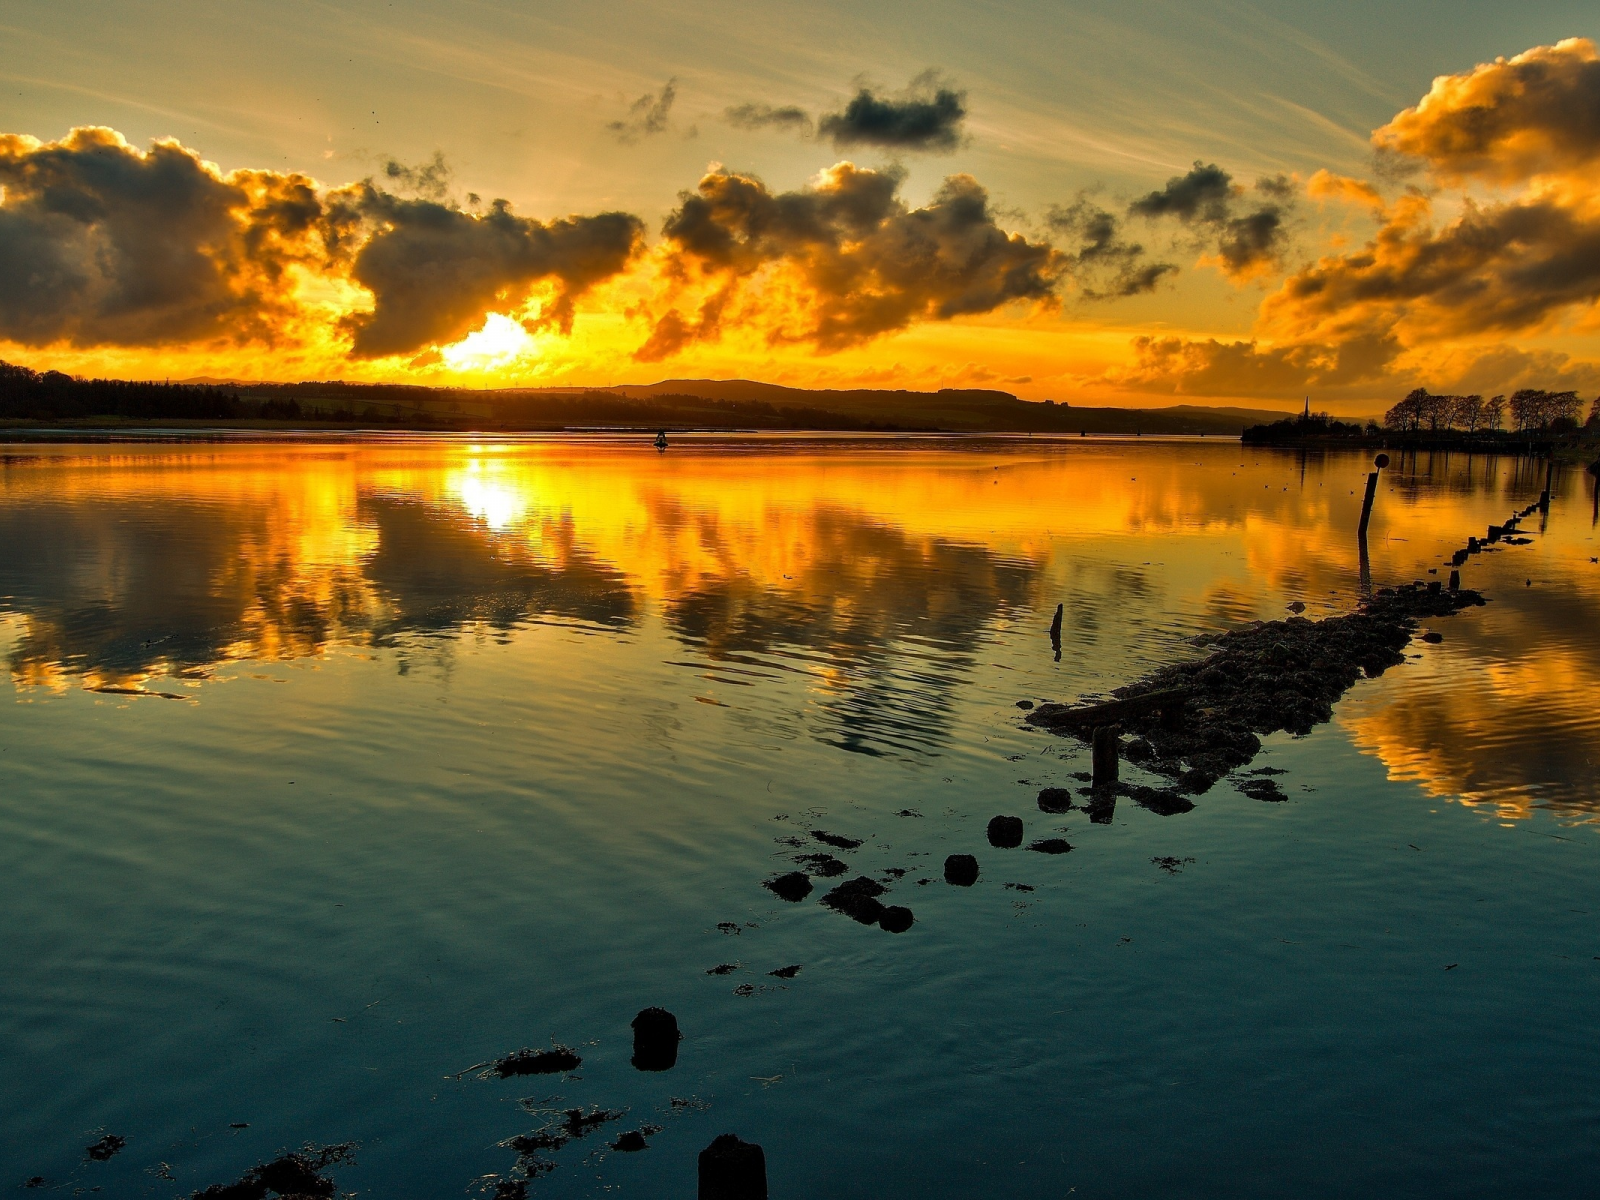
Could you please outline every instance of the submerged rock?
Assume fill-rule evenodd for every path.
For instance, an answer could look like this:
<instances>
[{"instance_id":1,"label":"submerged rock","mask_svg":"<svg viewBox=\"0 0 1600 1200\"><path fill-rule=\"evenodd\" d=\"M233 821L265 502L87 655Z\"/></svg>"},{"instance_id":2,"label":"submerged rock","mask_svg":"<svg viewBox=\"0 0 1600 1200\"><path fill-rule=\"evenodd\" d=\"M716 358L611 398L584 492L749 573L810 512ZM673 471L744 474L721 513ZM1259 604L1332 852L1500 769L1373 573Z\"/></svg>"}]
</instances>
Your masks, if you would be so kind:
<instances>
[{"instance_id":1,"label":"submerged rock","mask_svg":"<svg viewBox=\"0 0 1600 1200\"><path fill-rule=\"evenodd\" d=\"M813 891L813 886L807 875L800 871L792 871L764 881L763 886L785 901L796 903L804 900Z\"/></svg>"},{"instance_id":2,"label":"submerged rock","mask_svg":"<svg viewBox=\"0 0 1600 1200\"><path fill-rule=\"evenodd\" d=\"M914 917L911 909L901 906L885 906L882 911L879 920L880 927L889 933L901 933L911 928L914 922Z\"/></svg>"},{"instance_id":3,"label":"submerged rock","mask_svg":"<svg viewBox=\"0 0 1600 1200\"><path fill-rule=\"evenodd\" d=\"M1073 807L1072 795L1068 789L1052 787L1045 787L1039 792L1037 802L1039 810L1046 813L1057 814L1067 812Z\"/></svg>"},{"instance_id":4,"label":"submerged rock","mask_svg":"<svg viewBox=\"0 0 1600 1200\"><path fill-rule=\"evenodd\" d=\"M348 1143L321 1147L308 1147L254 1167L233 1183L212 1185L203 1190L192 1193L193 1200L264 1200L270 1193L282 1197L332 1197L337 1189L335 1182L323 1174L328 1167L351 1159L355 1144Z\"/></svg>"},{"instance_id":5,"label":"submerged rock","mask_svg":"<svg viewBox=\"0 0 1600 1200\"><path fill-rule=\"evenodd\" d=\"M107 1134L85 1148L85 1155L88 1160L103 1162L107 1161L126 1147L126 1139L118 1135Z\"/></svg>"},{"instance_id":6,"label":"submerged rock","mask_svg":"<svg viewBox=\"0 0 1600 1200\"><path fill-rule=\"evenodd\" d=\"M944 864L944 878L948 884L965 887L973 885L977 881L979 874L978 862L974 856L965 854L952 854L947 857Z\"/></svg>"},{"instance_id":7,"label":"submerged rock","mask_svg":"<svg viewBox=\"0 0 1600 1200\"><path fill-rule=\"evenodd\" d=\"M1009 816L995 816L988 824L987 835L990 845L996 848L1014 848L1021 845L1024 832L1023 822L1020 818Z\"/></svg>"},{"instance_id":8,"label":"submerged rock","mask_svg":"<svg viewBox=\"0 0 1600 1200\"><path fill-rule=\"evenodd\" d=\"M724 1134L717 1137L698 1157L698 1200L767 1200L768 1192L764 1152L758 1144L745 1142L733 1134Z\"/></svg>"},{"instance_id":9,"label":"submerged rock","mask_svg":"<svg viewBox=\"0 0 1600 1200\"><path fill-rule=\"evenodd\" d=\"M671 1069L676 1063L679 1044L682 1038L674 1015L667 1010L657 1007L650 1007L639 1012L630 1024L634 1034L633 1066L638 1070L656 1072Z\"/></svg>"},{"instance_id":10,"label":"submerged rock","mask_svg":"<svg viewBox=\"0 0 1600 1200\"><path fill-rule=\"evenodd\" d=\"M1234 785L1240 792L1254 799L1266 802L1285 802L1288 798L1279 785L1270 778L1255 777L1233 779Z\"/></svg>"},{"instance_id":11,"label":"submerged rock","mask_svg":"<svg viewBox=\"0 0 1600 1200\"><path fill-rule=\"evenodd\" d=\"M1064 839L1056 838L1038 840L1028 846L1029 850L1053 855L1065 853L1072 850L1073 846Z\"/></svg>"},{"instance_id":12,"label":"submerged rock","mask_svg":"<svg viewBox=\"0 0 1600 1200\"><path fill-rule=\"evenodd\" d=\"M863 924L877 924L884 913L884 906L876 899L887 892L886 886L866 876L859 876L855 879L838 885L823 897L821 903L825 906L849 916Z\"/></svg>"},{"instance_id":13,"label":"submerged rock","mask_svg":"<svg viewBox=\"0 0 1600 1200\"><path fill-rule=\"evenodd\" d=\"M1117 787L1117 792L1130 798L1147 810L1161 816L1182 814L1193 810L1194 804L1178 791L1122 782ZM1205 787L1211 786L1209 779Z\"/></svg>"}]
</instances>

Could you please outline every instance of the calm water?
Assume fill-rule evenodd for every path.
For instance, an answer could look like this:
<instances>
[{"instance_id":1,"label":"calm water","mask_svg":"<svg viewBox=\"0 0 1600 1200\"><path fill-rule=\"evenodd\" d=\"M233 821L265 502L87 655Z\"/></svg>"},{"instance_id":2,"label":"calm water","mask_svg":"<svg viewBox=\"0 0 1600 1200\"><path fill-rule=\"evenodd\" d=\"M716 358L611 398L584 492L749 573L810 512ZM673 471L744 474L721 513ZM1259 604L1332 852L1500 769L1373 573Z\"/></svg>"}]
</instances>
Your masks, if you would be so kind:
<instances>
[{"instance_id":1,"label":"calm water","mask_svg":"<svg viewBox=\"0 0 1600 1200\"><path fill-rule=\"evenodd\" d=\"M1492 603L1437 625L1445 641L1353 693L1312 737L1266 739L1290 802L1263 805L1219 783L1190 814L1163 818L1124 803L1110 826L1038 813L1034 793L1087 767L1084 748L1023 728L1015 702L1102 693L1192 649L1188 638L1307 603L1312 617L1350 608L1359 589L1353 536L1366 459L1250 450L1216 442L679 441L664 457L632 440L12 446L0 470L0 644L11 686L0 712L0 1107L0 1177L137 1197L187 1194L305 1141L361 1143L339 1186L369 1197L475 1196L516 1161L498 1142L543 1123L519 1104L627 1110L618 1122L562 1150L532 1196L692 1197L696 1152L725 1130L764 1145L775 1197L1591 1195L1600 1157L1600 638L1594 480L1568 470L1530 543L1475 556L1463 573ZM1442 456L1396 464L1381 488L1371 545L1375 584L1411 579L1539 493L1543 465ZM907 869L891 893L918 921L898 937L761 889L814 827L862 839L856 870ZM687 1034L675 1071L646 1075L630 1067L629 1019L652 1003L673 1009ZM581 1050L578 1076L486 1081L461 1069L551 1037ZM1064 830L1077 849L1061 857L988 848L983 826L997 812L1023 815L1030 838ZM970 891L944 885L939 864L955 850L978 854L983 878ZM616 1133L660 1124L645 1153L608 1152ZM110 1163L85 1162L83 1148L105 1132L129 1139ZM1059 662L1043 631L1058 601L1067 613Z\"/></svg>"}]
</instances>

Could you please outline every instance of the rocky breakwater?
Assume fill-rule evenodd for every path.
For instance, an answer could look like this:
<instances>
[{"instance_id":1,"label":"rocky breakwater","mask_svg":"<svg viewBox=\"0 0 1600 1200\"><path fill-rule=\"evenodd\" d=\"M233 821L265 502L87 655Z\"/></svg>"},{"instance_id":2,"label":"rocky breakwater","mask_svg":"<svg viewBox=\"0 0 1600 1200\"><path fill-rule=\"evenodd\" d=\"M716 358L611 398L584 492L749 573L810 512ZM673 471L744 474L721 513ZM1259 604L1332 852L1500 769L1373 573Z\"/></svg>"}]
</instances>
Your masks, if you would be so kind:
<instances>
[{"instance_id":1,"label":"rocky breakwater","mask_svg":"<svg viewBox=\"0 0 1600 1200\"><path fill-rule=\"evenodd\" d=\"M1476 591L1451 591L1433 581L1380 590L1352 613L1316 620L1300 617L1253 624L1206 639L1211 653L1196 660L1170 665L1115 691L1111 701L1080 705L1044 704L1028 713L1026 722L1059 735L1091 740L1094 730L1115 727L1134 738L1122 747L1123 758L1173 782L1176 793L1203 794L1222 776L1249 763L1261 749L1260 736L1283 730L1300 736L1331 718L1334 704L1362 677L1375 677L1404 661L1404 650L1417 633L1419 620L1448 616L1485 601Z\"/></svg>"}]
</instances>

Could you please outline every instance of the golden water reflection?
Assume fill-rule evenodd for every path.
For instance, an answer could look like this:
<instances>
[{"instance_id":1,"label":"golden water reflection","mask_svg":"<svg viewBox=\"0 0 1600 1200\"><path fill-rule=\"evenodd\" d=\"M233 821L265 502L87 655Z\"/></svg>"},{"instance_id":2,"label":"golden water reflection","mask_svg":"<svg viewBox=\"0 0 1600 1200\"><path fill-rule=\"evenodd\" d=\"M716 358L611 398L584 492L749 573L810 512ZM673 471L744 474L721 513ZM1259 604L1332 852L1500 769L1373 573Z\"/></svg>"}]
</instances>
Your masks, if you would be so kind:
<instances>
[{"instance_id":1,"label":"golden water reflection","mask_svg":"<svg viewBox=\"0 0 1600 1200\"><path fill-rule=\"evenodd\" d=\"M640 442L597 439L16 447L0 469L0 604L13 615L9 668L18 689L138 688L165 678L193 684L229 660L280 661L469 632L503 639L530 622L560 622L622 637L661 635L733 677L741 666L804 672L827 716L825 737L851 750L917 742L933 748L947 733L964 686L985 663L1018 670L1018 696L1114 686L1178 649L1181 636L1280 613L1291 598L1320 613L1347 608L1356 594L1353 530L1367 461L1356 455L1307 457L1210 442L683 441L661 456ZM1562 478L1549 534L1536 546L1476 557L1467 570L1496 600L1486 614L1453 621L1446 646L1352 699L1339 718L1398 778L1517 817L1536 805L1600 811L1592 753L1600 652L1590 634L1599 603L1587 480L1571 472ZM1534 464L1459 458L1402 461L1389 473L1372 529L1373 576L1380 580L1413 578L1543 486ZM1007 631L1044 622L1058 601L1065 606L1067 661L1007 660ZM1536 563L1538 587L1510 578Z\"/></svg>"}]
</instances>

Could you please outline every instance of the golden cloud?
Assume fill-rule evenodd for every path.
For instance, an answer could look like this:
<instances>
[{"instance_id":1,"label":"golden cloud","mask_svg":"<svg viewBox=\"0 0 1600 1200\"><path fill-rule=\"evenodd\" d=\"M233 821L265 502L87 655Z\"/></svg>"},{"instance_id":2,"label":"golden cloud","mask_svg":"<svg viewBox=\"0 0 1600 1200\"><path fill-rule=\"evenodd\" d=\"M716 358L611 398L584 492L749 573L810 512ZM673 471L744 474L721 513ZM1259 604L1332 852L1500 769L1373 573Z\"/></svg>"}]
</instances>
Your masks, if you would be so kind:
<instances>
[{"instance_id":1,"label":"golden cloud","mask_svg":"<svg viewBox=\"0 0 1600 1200\"><path fill-rule=\"evenodd\" d=\"M1435 80L1428 96L1373 133L1373 146L1388 162L1403 158L1430 175L1432 191L1411 190L1387 206L1375 184L1319 171L1307 184L1310 195L1368 205L1382 221L1375 235L1356 251L1326 255L1293 273L1260 305L1255 339L1232 343L1139 339L1134 345L1139 362L1116 379L1135 388L1240 395L1309 387L1336 388L1352 384L1401 388L1442 363L1483 380L1495 363L1519 370L1530 360L1507 361L1503 347L1483 344L1511 333L1557 331L1565 322L1594 320L1600 295L1600 208L1591 183L1600 160L1600 59L1592 42L1574 39ZM1490 200L1467 192L1475 181L1511 191ZM1564 356L1560 368L1587 375L1586 364L1568 364Z\"/></svg>"},{"instance_id":2,"label":"golden cloud","mask_svg":"<svg viewBox=\"0 0 1600 1200\"><path fill-rule=\"evenodd\" d=\"M637 358L657 362L696 341L716 341L730 321L757 330L770 345L804 344L821 352L832 352L917 323L991 312L1018 300L1035 306L1052 305L1068 260L1051 246L1001 229L981 184L967 174L948 177L927 207L911 209L899 198L901 171L873 170L842 162L826 170L806 189L776 194L754 176L720 169L707 174L665 222L662 273L675 286Z\"/></svg>"}]
</instances>

